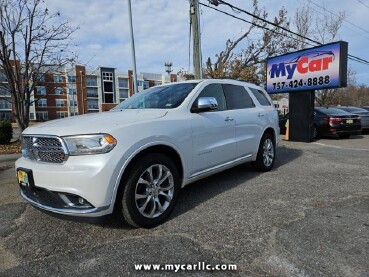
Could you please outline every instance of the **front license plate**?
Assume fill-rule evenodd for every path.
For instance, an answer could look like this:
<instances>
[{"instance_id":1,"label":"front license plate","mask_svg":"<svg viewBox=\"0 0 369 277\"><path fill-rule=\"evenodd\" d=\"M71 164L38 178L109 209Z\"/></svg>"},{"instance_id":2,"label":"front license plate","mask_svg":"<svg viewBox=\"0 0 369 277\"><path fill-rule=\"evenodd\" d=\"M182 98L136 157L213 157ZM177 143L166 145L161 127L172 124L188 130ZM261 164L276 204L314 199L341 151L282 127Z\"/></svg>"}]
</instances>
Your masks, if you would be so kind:
<instances>
[{"instance_id":1,"label":"front license plate","mask_svg":"<svg viewBox=\"0 0 369 277\"><path fill-rule=\"evenodd\" d=\"M345 121L347 122L345 123L349 124L353 124L353 120L351 119Z\"/></svg>"},{"instance_id":2,"label":"front license plate","mask_svg":"<svg viewBox=\"0 0 369 277\"><path fill-rule=\"evenodd\" d=\"M17 174L18 184L21 186L29 188L32 184L32 171L28 170L21 169L17 169Z\"/></svg>"}]
</instances>

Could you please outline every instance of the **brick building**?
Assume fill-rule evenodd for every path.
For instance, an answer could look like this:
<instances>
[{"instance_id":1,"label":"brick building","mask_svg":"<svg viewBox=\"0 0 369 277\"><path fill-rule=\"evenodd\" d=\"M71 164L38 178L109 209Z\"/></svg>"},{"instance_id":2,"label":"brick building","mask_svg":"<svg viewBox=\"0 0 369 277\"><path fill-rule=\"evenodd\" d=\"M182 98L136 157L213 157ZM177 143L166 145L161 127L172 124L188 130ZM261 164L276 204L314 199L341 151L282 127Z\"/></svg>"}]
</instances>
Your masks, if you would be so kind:
<instances>
[{"instance_id":1,"label":"brick building","mask_svg":"<svg viewBox=\"0 0 369 277\"><path fill-rule=\"evenodd\" d=\"M32 104L30 108L30 120L43 121L90 113L101 112L109 110L133 94L133 72L130 70L124 73L118 72L115 68L107 67L99 67L91 72L81 65L77 65L73 68L66 68L63 70L54 71L49 68L45 70L46 74L40 74L33 94L31 98ZM142 73L137 75L138 92L153 86L177 81L177 75L173 74L169 75L165 75L148 73ZM0 119L7 118L12 119L12 104L6 100L11 98L6 88L7 81L4 74L0 73Z\"/></svg>"}]
</instances>

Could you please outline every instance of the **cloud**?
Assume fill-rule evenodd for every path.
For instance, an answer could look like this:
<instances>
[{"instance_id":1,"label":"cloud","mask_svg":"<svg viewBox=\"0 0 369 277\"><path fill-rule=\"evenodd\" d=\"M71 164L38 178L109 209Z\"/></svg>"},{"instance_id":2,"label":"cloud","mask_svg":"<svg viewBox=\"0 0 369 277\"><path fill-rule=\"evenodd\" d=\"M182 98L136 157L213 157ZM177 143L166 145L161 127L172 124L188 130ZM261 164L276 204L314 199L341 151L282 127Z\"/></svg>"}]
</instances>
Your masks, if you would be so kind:
<instances>
[{"instance_id":1,"label":"cloud","mask_svg":"<svg viewBox=\"0 0 369 277\"><path fill-rule=\"evenodd\" d=\"M93 68L100 66L110 66L122 71L132 68L129 24L128 17L128 2L117 0L69 0L57 1L47 1L49 11L60 11L63 16L70 19L73 24L80 27L75 36L81 63L89 62L88 67ZM164 61L172 61L175 72L182 68L188 69L189 41L189 0L131 0L132 7L137 66L138 71L164 73ZM202 52L203 62L209 57L215 58L215 54L224 49L226 40L237 38L243 30L247 28L248 24L219 13L201 5ZM311 0L319 5L324 6L332 12L346 11L347 20L356 24L364 29L369 30L368 8L355 1L323 0L325 1ZM369 51L364 51L364 45L368 44L369 34L345 22L340 32L340 39L349 41L349 52L354 55L369 60ZM307 0L287 0L282 3L275 1L259 0L259 7L265 7L271 20L276 14L283 4L288 11L288 16L292 19L297 6L301 5ZM252 11L252 1L236 0L226 0L234 5ZM234 13L231 9L219 4L218 8L245 19L251 19L247 15ZM368 66L362 66L355 63L350 63L359 74L363 70L369 73ZM330 14L311 4L315 9L326 15ZM202 3L207 4L208 0L201 0ZM360 76L360 81L365 81L364 77ZM369 83L368 74L365 83Z\"/></svg>"}]
</instances>

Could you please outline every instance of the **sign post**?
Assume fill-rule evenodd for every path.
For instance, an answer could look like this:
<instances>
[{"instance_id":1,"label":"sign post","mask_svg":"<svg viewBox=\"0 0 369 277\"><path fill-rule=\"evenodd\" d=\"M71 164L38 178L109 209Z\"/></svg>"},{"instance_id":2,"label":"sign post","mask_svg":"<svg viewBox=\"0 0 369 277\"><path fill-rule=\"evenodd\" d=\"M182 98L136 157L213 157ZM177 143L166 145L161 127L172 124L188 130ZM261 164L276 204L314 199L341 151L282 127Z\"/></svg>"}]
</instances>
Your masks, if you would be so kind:
<instances>
[{"instance_id":1,"label":"sign post","mask_svg":"<svg viewBox=\"0 0 369 277\"><path fill-rule=\"evenodd\" d=\"M347 66L348 46L347 42L340 41L276 57L271 58L267 60L267 90L269 94L285 93L289 93L289 120L290 140L295 141L311 142L313 140L314 118L314 111L315 91L322 89L345 87L347 86Z\"/></svg>"}]
</instances>

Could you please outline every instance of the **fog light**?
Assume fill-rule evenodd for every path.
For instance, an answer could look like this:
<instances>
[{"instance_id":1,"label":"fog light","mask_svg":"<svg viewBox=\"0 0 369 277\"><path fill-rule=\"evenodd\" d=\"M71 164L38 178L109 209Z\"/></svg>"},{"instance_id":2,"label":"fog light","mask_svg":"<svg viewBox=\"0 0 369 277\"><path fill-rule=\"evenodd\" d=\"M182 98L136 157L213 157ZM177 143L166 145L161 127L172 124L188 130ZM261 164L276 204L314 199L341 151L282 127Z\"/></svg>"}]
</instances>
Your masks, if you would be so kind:
<instances>
[{"instance_id":1,"label":"fog light","mask_svg":"<svg viewBox=\"0 0 369 277\"><path fill-rule=\"evenodd\" d=\"M80 205L84 205L85 204L85 200L82 198L80 197L79 196L78 201Z\"/></svg>"},{"instance_id":2,"label":"fog light","mask_svg":"<svg viewBox=\"0 0 369 277\"><path fill-rule=\"evenodd\" d=\"M64 193L59 193L59 195L61 199L66 205L66 207L73 208L78 208L82 209L93 208L93 207L88 201L81 197L76 195Z\"/></svg>"}]
</instances>

